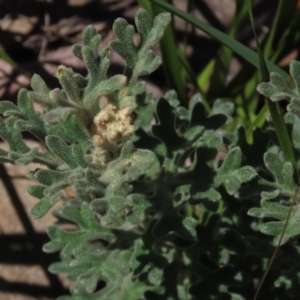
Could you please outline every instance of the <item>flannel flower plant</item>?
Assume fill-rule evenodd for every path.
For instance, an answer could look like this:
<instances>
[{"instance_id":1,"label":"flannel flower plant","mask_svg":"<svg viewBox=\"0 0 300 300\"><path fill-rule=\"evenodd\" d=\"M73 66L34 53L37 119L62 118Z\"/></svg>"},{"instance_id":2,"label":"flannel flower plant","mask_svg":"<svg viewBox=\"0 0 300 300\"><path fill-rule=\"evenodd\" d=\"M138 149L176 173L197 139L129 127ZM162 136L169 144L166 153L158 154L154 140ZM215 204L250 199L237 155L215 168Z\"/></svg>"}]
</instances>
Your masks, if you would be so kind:
<instances>
[{"instance_id":1,"label":"flannel flower plant","mask_svg":"<svg viewBox=\"0 0 300 300\"><path fill-rule=\"evenodd\" d=\"M273 240L279 238L283 230L291 201L297 188L292 165L285 161L272 128L253 130L253 144L247 144L244 128L238 128L234 134L224 131L224 125L232 120L233 104L216 100L208 116L199 95L194 95L186 107L181 106L175 91L169 91L161 99L155 99L138 78L154 72L162 61L150 48L161 39L170 20L169 13L161 13L152 22L146 11L141 9L134 20L141 39L138 45L133 42L134 28L123 19L116 19L113 28L116 38L99 52L100 37L91 25L83 33L83 45L74 45L73 52L86 66L89 75L85 77L64 66L59 67L56 75L62 87L50 90L38 74L31 79L32 91L20 89L17 105L7 101L0 101L0 136L10 147L9 151L0 150L0 161L18 165L37 164L44 166L27 175L38 183L30 187L28 193L39 200L30 212L33 219L42 218L59 200L62 204L53 212L58 222L48 228L49 242L42 248L46 253L60 251L60 261L50 264L49 271L53 273L66 273L69 280L75 282L68 296L60 296L59 300L128 300L151 299L173 300L182 299L248 299L253 296L274 247ZM298 238L300 232L299 205L293 207L278 257L261 292L262 299L299 299L300 256ZM285 119L293 139L298 162L300 158L299 112L300 102L300 63L291 62L291 73L295 82L295 89L290 89L279 75L273 74L270 82L259 85L260 92L275 101L286 99L290 101ZM118 53L125 61L124 74L107 77L111 51ZM29 148L24 142L21 133L25 131L30 132L44 147ZM74 190L75 199L68 199L66 188ZM35 111L34 102L43 106L42 112ZM101 110L99 103L100 99L104 104Z\"/></svg>"}]
</instances>

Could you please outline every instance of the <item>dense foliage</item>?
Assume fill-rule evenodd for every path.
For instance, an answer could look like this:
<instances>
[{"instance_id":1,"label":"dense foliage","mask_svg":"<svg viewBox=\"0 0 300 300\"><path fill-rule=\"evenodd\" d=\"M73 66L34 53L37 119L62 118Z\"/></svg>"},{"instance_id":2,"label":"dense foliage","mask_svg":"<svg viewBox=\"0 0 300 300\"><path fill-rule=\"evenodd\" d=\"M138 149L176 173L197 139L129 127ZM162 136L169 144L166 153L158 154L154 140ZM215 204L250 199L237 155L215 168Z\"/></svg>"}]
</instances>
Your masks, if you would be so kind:
<instances>
[{"instance_id":1,"label":"dense foliage","mask_svg":"<svg viewBox=\"0 0 300 300\"><path fill-rule=\"evenodd\" d=\"M0 101L0 137L9 144L10 151L0 150L0 161L21 165L32 163L44 165L27 176L37 182L28 192L39 200L30 213L34 219L42 217L60 200L62 205L54 213L58 222L48 228L49 242L42 249L46 252L60 251L60 261L52 264L48 271L55 273L68 273L68 279L77 283L71 289L71 296L61 296L59 300L110 299L167 299L252 299L274 248L274 243L282 234L293 197L298 200L294 169L291 163L285 161L271 124L267 130L254 129L252 145L247 142L245 130L240 126L234 133L224 131L224 126L232 121L233 103L215 100L211 113L207 114L200 95L196 94L190 99L187 107L181 106L175 91L168 92L160 99L155 99L138 78L154 71L162 61L149 49L160 40L171 17L166 13L158 15L153 23L145 10L138 10L135 21L141 39L137 46L133 41L134 28L123 19L116 19L113 29L117 38L99 52L100 37L92 26L87 27L83 34L83 45L74 45L73 53L85 63L89 75L85 77L64 66L58 67L57 76L63 88L51 90L37 74L31 79L32 92L22 88L18 96L18 106L8 101ZM295 204L292 209L280 252L260 293L261 299L299 299L300 256L298 239L299 229L299 204ZM293 139L296 156L300 160L299 111L300 63L292 61L291 68L295 89L288 87L280 75L272 74L270 83L260 84L258 91L275 101L284 99L290 101L285 119ZM124 74L107 78L111 50L116 52L125 60ZM40 141L41 147L29 148L22 139L22 131L28 131ZM43 106L43 112L35 111L34 102ZM65 192L67 188L73 190L76 195L74 199Z\"/></svg>"}]
</instances>

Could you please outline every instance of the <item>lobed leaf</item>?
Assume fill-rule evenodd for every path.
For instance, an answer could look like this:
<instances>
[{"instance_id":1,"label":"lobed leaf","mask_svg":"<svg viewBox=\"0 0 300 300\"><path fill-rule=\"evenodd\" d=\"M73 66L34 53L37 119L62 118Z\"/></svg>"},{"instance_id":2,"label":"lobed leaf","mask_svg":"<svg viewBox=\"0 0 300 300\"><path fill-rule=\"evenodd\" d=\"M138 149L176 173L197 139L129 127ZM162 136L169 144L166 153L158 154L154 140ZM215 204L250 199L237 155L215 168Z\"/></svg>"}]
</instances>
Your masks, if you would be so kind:
<instances>
[{"instance_id":1,"label":"lobed leaf","mask_svg":"<svg viewBox=\"0 0 300 300\"><path fill-rule=\"evenodd\" d=\"M214 180L215 184L219 184L224 183L227 191L231 196L236 193L240 187L242 183L247 182L253 179L257 174L254 168L247 166L241 167L242 152L239 147L235 147L230 150L227 154L225 159L221 167L217 170L217 174Z\"/></svg>"}]
</instances>

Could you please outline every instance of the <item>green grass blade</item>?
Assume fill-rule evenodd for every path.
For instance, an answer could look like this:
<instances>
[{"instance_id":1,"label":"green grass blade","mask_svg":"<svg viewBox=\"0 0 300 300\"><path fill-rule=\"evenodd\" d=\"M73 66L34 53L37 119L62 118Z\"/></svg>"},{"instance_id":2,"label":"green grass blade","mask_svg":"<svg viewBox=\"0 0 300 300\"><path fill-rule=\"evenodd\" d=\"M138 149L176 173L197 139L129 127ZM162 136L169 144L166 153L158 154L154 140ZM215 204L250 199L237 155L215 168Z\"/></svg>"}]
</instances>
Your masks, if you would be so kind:
<instances>
[{"instance_id":1,"label":"green grass blade","mask_svg":"<svg viewBox=\"0 0 300 300\"><path fill-rule=\"evenodd\" d=\"M217 40L221 43L226 46L257 68L259 68L259 60L257 54L249 48L220 31L207 24L185 12L180 10L173 6L160 0L150 0L164 8L168 11L176 15L185 20L206 33ZM290 75L270 61L266 61L267 66L270 71L279 73L285 80Z\"/></svg>"},{"instance_id":2,"label":"green grass blade","mask_svg":"<svg viewBox=\"0 0 300 300\"><path fill-rule=\"evenodd\" d=\"M264 44L263 55L265 57L270 57L272 46L274 41L275 35L277 28L281 11L282 11L282 4L283 2L284 1L280 0L279 1L274 19L269 33L267 37L265 45Z\"/></svg>"},{"instance_id":3,"label":"green grass blade","mask_svg":"<svg viewBox=\"0 0 300 300\"><path fill-rule=\"evenodd\" d=\"M258 114L255 119L248 128L246 132L246 138L249 144L250 142L250 145L253 141L253 137L252 132L253 134L253 129L256 127L262 127L266 120L266 116L269 110L269 108L267 104L265 104L262 108Z\"/></svg>"},{"instance_id":4,"label":"green grass blade","mask_svg":"<svg viewBox=\"0 0 300 300\"><path fill-rule=\"evenodd\" d=\"M0 58L1 58L9 64L13 69L17 69L18 66L17 63L14 62L12 58L11 60L11 58L2 48L1 46L0 48Z\"/></svg>"},{"instance_id":5,"label":"green grass blade","mask_svg":"<svg viewBox=\"0 0 300 300\"><path fill-rule=\"evenodd\" d=\"M291 28L295 20L299 19L298 15L297 17L298 11L298 0L287 0L289 1L284 0L283 2L282 0L280 15L278 20L278 24L275 36L275 40L280 40L286 30ZM299 31L299 26L297 30Z\"/></svg>"},{"instance_id":6,"label":"green grass blade","mask_svg":"<svg viewBox=\"0 0 300 300\"><path fill-rule=\"evenodd\" d=\"M287 128L282 115L279 108L278 104L273 102L269 99L267 99L270 112L275 129L277 137L286 160L293 164L295 169L295 173L297 177L297 182L299 182L299 175L296 161L292 145L291 139L288 133ZM256 300L260 292L261 288L272 265L276 256L282 241L284 235L287 228L288 222L294 205L296 201L296 196L295 196L298 192L299 186L297 186L288 215L286 220L277 246L269 262L255 294L253 300ZM262 76L264 81L269 81L269 73L266 65L264 60L263 53L260 46L255 30L253 17L251 4L250 0L247 0L247 4L250 18L256 42L261 70Z\"/></svg>"},{"instance_id":7,"label":"green grass blade","mask_svg":"<svg viewBox=\"0 0 300 300\"><path fill-rule=\"evenodd\" d=\"M214 69L212 74L210 78L210 83L209 88L206 95L207 99L215 99L219 97L223 97L227 90L226 83L229 72L230 67L233 56L233 51L226 46L222 45L219 50L216 58L214 58L215 62L214 65ZM236 8L235 13L232 19L228 29L227 34L229 37L234 38L239 27L241 23L247 16L247 10L244 4L244 1L238 0L236 3Z\"/></svg>"},{"instance_id":8,"label":"green grass blade","mask_svg":"<svg viewBox=\"0 0 300 300\"><path fill-rule=\"evenodd\" d=\"M297 10L298 0L290 0L288 1L281 1L280 13L278 18L277 25L275 33L273 45L270 58L271 62L276 62L290 54L291 50L297 48L299 44L300 40L299 28L300 24L300 19L296 16ZM271 31L273 29L273 23ZM266 52L263 53L267 54ZM276 10L279 11L279 9Z\"/></svg>"},{"instance_id":9,"label":"green grass blade","mask_svg":"<svg viewBox=\"0 0 300 300\"><path fill-rule=\"evenodd\" d=\"M283 34L280 38L274 50L275 51L273 55L272 56L272 61L275 61L285 57L286 55L290 54L291 50L297 48L298 48L299 43L300 39L299 29L300 25L300 19L298 18L294 18L291 22L290 26L286 28L286 29ZM299 53L298 56L299 58Z\"/></svg>"},{"instance_id":10,"label":"green grass blade","mask_svg":"<svg viewBox=\"0 0 300 300\"><path fill-rule=\"evenodd\" d=\"M184 70L181 66L179 60L176 49L178 48L175 40L174 33L174 26L172 22L166 29L163 37L160 42L160 44L162 55L162 59L165 72L169 86L176 91L179 99L184 105L186 102L186 97L185 86L186 86ZM152 3L148 0L139 0L139 2L148 12L153 18L160 13L167 11L162 7L156 4ZM162 1L168 1L164 0Z\"/></svg>"},{"instance_id":11,"label":"green grass blade","mask_svg":"<svg viewBox=\"0 0 300 300\"><path fill-rule=\"evenodd\" d=\"M202 70L197 79L198 86L203 90L205 91L206 90L209 83L209 82L211 75L213 72L215 64L215 59L213 59L209 61L209 62L203 70Z\"/></svg>"},{"instance_id":12,"label":"green grass blade","mask_svg":"<svg viewBox=\"0 0 300 300\"><path fill-rule=\"evenodd\" d=\"M294 167L296 172L298 172L297 163L289 134L282 114L279 107L278 103L275 103L269 99L267 99L270 112L277 137L286 160L290 162ZM269 79L269 72L265 62L261 48L255 31L253 18L250 0L247 0L247 4L249 8L249 13L252 26L256 42L259 60L260 68L263 80L268 83Z\"/></svg>"},{"instance_id":13,"label":"green grass blade","mask_svg":"<svg viewBox=\"0 0 300 300\"><path fill-rule=\"evenodd\" d=\"M152 6L149 0L138 0L137 2L149 13L152 18L153 18L153 15Z\"/></svg>"},{"instance_id":14,"label":"green grass blade","mask_svg":"<svg viewBox=\"0 0 300 300\"><path fill-rule=\"evenodd\" d=\"M208 113L211 111L211 108L205 96L203 91L197 81L196 76L194 72L186 58L183 52L178 49L177 55L180 60L180 61L187 74L190 81L195 87L196 88L198 93L200 94L202 98L202 102L205 108Z\"/></svg>"}]
</instances>

